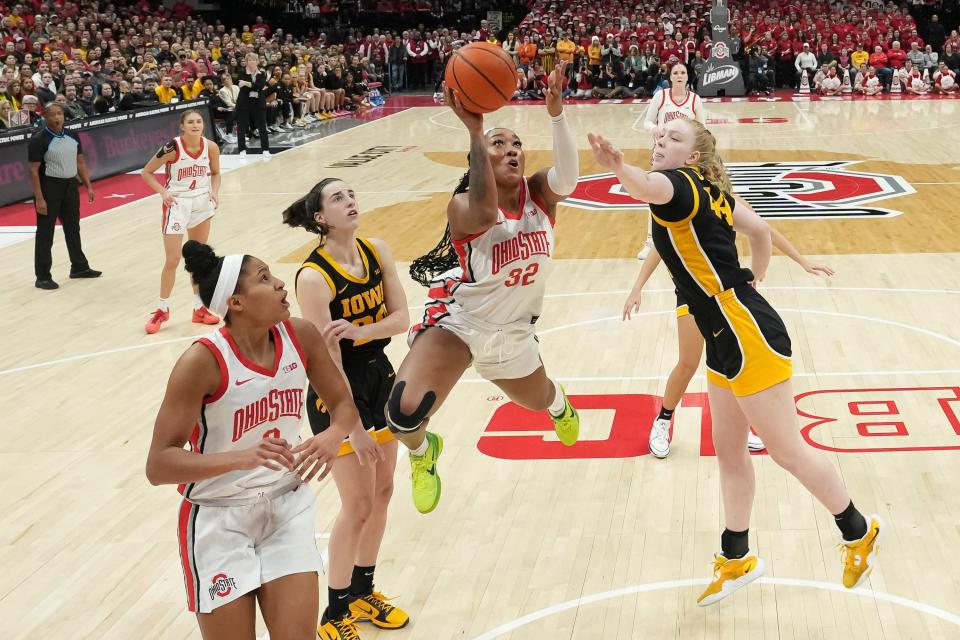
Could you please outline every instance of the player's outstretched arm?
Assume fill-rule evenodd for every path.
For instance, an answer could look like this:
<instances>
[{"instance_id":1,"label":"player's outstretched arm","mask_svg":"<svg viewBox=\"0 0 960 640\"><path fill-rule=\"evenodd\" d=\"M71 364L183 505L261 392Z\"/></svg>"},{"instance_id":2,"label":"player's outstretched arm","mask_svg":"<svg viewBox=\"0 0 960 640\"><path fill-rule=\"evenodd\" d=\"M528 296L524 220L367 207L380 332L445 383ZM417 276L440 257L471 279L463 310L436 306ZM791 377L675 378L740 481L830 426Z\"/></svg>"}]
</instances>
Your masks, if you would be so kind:
<instances>
[{"instance_id":1,"label":"player's outstretched arm","mask_svg":"<svg viewBox=\"0 0 960 640\"><path fill-rule=\"evenodd\" d=\"M589 133L588 138L596 161L604 168L614 173L618 178L623 186L633 198L652 204L666 204L673 199L675 190L669 178L658 172L647 172L637 167L624 163L623 158L623 153L609 141L599 134Z\"/></svg>"},{"instance_id":2,"label":"player's outstretched arm","mask_svg":"<svg viewBox=\"0 0 960 640\"><path fill-rule=\"evenodd\" d=\"M553 145L553 166L536 172L531 178L530 189L539 195L548 209L548 213L552 216L555 212L555 206L575 190L579 174L579 154L564 113L562 100L563 82L568 62L560 62L549 75L545 94L547 110L551 118L551 125Z\"/></svg>"}]
</instances>

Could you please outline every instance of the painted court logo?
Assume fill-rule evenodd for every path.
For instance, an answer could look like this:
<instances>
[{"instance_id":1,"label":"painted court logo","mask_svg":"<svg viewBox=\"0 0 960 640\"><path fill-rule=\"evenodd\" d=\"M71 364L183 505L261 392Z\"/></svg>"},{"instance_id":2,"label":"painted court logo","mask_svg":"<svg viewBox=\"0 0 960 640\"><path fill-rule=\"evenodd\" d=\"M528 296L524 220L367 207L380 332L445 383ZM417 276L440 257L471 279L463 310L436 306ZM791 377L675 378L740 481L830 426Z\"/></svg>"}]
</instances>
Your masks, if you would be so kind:
<instances>
[{"instance_id":1,"label":"painted court logo","mask_svg":"<svg viewBox=\"0 0 960 640\"><path fill-rule=\"evenodd\" d=\"M226 576L226 574L221 573L216 575L212 579L212 585L208 590L210 599L212 600L216 597L220 597L222 598L228 596L236 586L234 579Z\"/></svg>"},{"instance_id":2,"label":"painted court logo","mask_svg":"<svg viewBox=\"0 0 960 640\"><path fill-rule=\"evenodd\" d=\"M857 161L838 160L834 161L727 163L734 191L751 205L757 213L766 218L777 219L813 219L890 217L901 215L901 211L871 206L879 201L915 193L913 188L902 176L854 171L848 167ZM613 174L604 173L581 177L575 190L563 203L569 206L591 210L620 210L647 209L646 203L632 199Z\"/></svg>"}]
</instances>

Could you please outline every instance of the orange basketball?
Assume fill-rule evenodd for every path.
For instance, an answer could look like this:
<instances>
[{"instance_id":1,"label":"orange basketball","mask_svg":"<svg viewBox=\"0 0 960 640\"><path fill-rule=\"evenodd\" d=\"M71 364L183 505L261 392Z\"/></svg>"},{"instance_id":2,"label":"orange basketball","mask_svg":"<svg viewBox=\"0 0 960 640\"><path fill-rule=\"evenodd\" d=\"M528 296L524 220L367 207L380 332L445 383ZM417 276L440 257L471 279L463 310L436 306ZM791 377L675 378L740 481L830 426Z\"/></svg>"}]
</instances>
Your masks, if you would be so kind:
<instances>
[{"instance_id":1,"label":"orange basketball","mask_svg":"<svg viewBox=\"0 0 960 640\"><path fill-rule=\"evenodd\" d=\"M465 109L480 114L496 111L510 101L516 89L516 75L517 71L511 56L499 46L484 42L477 42L468 45L453 53L446 67L445 74L446 85L454 90Z\"/></svg>"}]
</instances>

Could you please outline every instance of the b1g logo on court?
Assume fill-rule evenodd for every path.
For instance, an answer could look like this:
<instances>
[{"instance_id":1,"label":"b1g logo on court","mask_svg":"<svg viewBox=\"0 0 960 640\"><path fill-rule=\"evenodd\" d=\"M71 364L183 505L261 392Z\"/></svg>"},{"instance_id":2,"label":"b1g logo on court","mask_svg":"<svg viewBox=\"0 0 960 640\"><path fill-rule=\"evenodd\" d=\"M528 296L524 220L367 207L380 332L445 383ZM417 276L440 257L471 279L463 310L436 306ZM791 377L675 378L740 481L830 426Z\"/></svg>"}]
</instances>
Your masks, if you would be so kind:
<instances>
[{"instance_id":1,"label":"b1g logo on court","mask_svg":"<svg viewBox=\"0 0 960 640\"><path fill-rule=\"evenodd\" d=\"M936 387L813 390L796 396L800 433L810 446L839 453L870 453L948 451L960 451L960 387ZM544 411L530 411L510 402L500 405L495 411L477 444L478 451L490 457L508 460L591 459L623 459L648 455L649 432L663 400L659 397L647 394L606 394L602 395L572 395L567 397L581 415L581 437L573 446L564 446L555 435L552 423ZM698 447L700 457L716 457L713 441L713 418L708 396L704 393L685 393L671 432L680 424L681 436L674 438L675 447Z\"/></svg>"},{"instance_id":2,"label":"b1g logo on court","mask_svg":"<svg viewBox=\"0 0 960 640\"><path fill-rule=\"evenodd\" d=\"M902 176L854 171L848 168L858 161L833 161L732 163L726 164L735 193L742 197L763 217L774 219L813 219L890 217L901 215L901 211L869 206L879 201L915 193L914 189ZM612 173L603 173L580 178L576 189L562 204L589 210L648 209L647 203L632 199Z\"/></svg>"},{"instance_id":3,"label":"b1g logo on court","mask_svg":"<svg viewBox=\"0 0 960 640\"><path fill-rule=\"evenodd\" d=\"M212 585L208 590L211 601L216 597L225 597L229 595L236 586L234 579L226 576L226 574L220 573L212 578Z\"/></svg>"}]
</instances>

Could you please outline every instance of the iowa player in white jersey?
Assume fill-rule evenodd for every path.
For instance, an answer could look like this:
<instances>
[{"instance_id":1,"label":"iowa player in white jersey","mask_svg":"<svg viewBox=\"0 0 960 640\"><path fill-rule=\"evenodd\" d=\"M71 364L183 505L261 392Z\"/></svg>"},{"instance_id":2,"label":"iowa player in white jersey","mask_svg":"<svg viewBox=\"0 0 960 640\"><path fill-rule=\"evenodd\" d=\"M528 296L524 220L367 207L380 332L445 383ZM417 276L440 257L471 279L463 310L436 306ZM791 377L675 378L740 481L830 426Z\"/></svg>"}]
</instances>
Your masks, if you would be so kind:
<instances>
[{"instance_id":1,"label":"iowa player in white jersey","mask_svg":"<svg viewBox=\"0 0 960 640\"><path fill-rule=\"evenodd\" d=\"M764 574L764 561L749 549L748 531L755 489L754 471L747 449L747 433L752 426L764 440L772 460L792 474L832 513L842 536L843 585L850 589L865 581L874 567L883 526L879 516L864 517L853 504L841 478L829 461L804 442L796 426L796 410L792 385L791 342L781 318L752 285L764 278L771 254L772 241L769 226L742 201L732 198L728 176L717 152L715 138L701 123L684 118L667 122L654 150L651 173L623 163L623 153L599 135L588 135L597 163L615 174L631 196L650 203L656 249L670 271L679 293L684 297L706 345L708 395L714 422L713 438L719 466L725 526L714 564L714 579L697 600L701 607L717 602ZM736 233L743 233L750 242L752 269L741 268L735 242Z\"/></svg>"},{"instance_id":2,"label":"iowa player in white jersey","mask_svg":"<svg viewBox=\"0 0 960 640\"><path fill-rule=\"evenodd\" d=\"M664 128L667 123L678 118L688 118L704 124L706 120L705 110L701 99L690 87L688 69L684 63L678 61L670 68L670 87L654 94L642 118L644 129L650 131L654 145L664 133ZM651 233L653 227L652 222L648 220L647 237L636 258L644 260L653 246Z\"/></svg>"},{"instance_id":3,"label":"iowa player in white jersey","mask_svg":"<svg viewBox=\"0 0 960 640\"><path fill-rule=\"evenodd\" d=\"M355 621L368 621L382 629L399 629L409 622L408 614L387 602L389 598L374 589L375 566L386 525L398 447L386 423L385 406L396 375L384 351L392 336L405 333L410 325L407 302L390 249L383 240L357 237L361 214L354 190L337 178L325 178L283 212L284 222L318 235L318 244L298 270L295 289L304 318L312 322L325 338L334 362L341 368L349 384L362 424L340 445L340 459L332 472L341 498L341 510L332 529L329 544L328 604L318 630L321 640L337 640L356 637ZM307 398L307 411L311 429L316 435L328 429L331 423L323 396L310 387Z\"/></svg>"},{"instance_id":4,"label":"iowa player in white jersey","mask_svg":"<svg viewBox=\"0 0 960 640\"><path fill-rule=\"evenodd\" d=\"M428 422L471 362L478 373L501 388L511 400L531 410L548 410L560 440L570 446L577 440L580 420L558 383L548 378L540 358L534 325L541 312L545 282L551 265L556 207L575 187L579 172L578 153L564 116L561 95L564 64L557 65L549 77L545 103L552 122L554 166L524 177L525 159L521 140L513 131L503 128L483 129L483 117L466 111L453 92L447 89L446 100L470 135L469 169L447 206L448 225L439 246L411 265L411 276L431 288L424 318L411 329L408 339L411 348L400 367L386 410L390 427L410 451L414 504L423 514L432 511L439 501L441 486L436 464L443 447L441 436L425 430Z\"/></svg>"},{"instance_id":5,"label":"iowa player in white jersey","mask_svg":"<svg viewBox=\"0 0 960 640\"><path fill-rule=\"evenodd\" d=\"M145 471L151 484L179 484L183 498L178 525L180 556L189 610L195 613L204 640L254 639L257 602L272 637L307 640L316 638L319 556L315 542L315 495L306 482L328 474L344 437L360 424L349 390L313 324L290 316L284 283L271 274L266 264L250 255L216 256L209 246L191 240L182 248L186 264L206 304L225 318L225 327L189 347L174 367L155 424ZM306 380L324 396L332 418L329 430L300 442Z\"/></svg>"},{"instance_id":6,"label":"iowa player in white jersey","mask_svg":"<svg viewBox=\"0 0 960 640\"><path fill-rule=\"evenodd\" d=\"M218 204L221 180L220 169L220 151L216 144L203 136L204 120L200 112L192 109L184 112L180 119L181 134L160 148L144 167L141 174L146 183L162 197L162 219L161 229L165 256L160 281L160 295L158 305L145 326L146 333L155 334L170 316L169 299L174 287L184 233L190 239L205 243L208 239L212 217ZM198 294L198 288L194 285L194 307L192 321L199 324L216 325L221 319L208 310ZM162 185L153 174L164 166L165 180Z\"/></svg>"}]
</instances>

